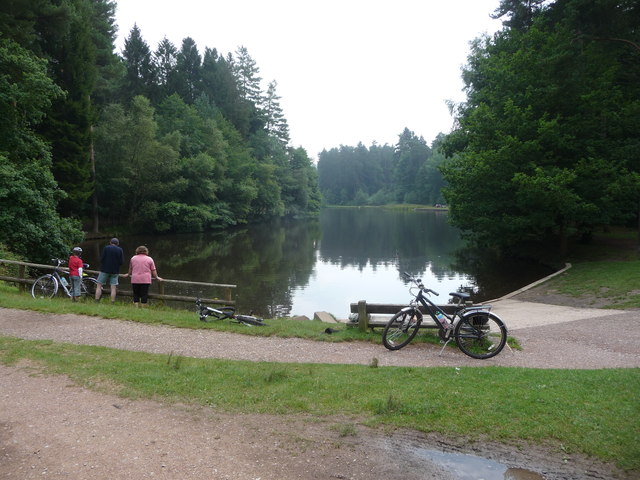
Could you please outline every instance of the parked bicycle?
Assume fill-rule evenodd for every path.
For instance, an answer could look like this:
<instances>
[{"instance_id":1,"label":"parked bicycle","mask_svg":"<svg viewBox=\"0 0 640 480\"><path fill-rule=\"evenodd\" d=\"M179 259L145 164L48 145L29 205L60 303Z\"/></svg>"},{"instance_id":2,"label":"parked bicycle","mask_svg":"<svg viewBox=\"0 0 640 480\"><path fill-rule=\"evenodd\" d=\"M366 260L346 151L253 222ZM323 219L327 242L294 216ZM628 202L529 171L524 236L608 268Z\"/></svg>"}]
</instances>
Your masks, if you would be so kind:
<instances>
[{"instance_id":1,"label":"parked bicycle","mask_svg":"<svg viewBox=\"0 0 640 480\"><path fill-rule=\"evenodd\" d=\"M217 308L209 307L203 304L200 298L196 298L196 308L200 321L207 322L229 319L233 322L249 326L267 326L262 318L259 318L252 315L235 315L235 307L227 306Z\"/></svg>"},{"instance_id":2,"label":"parked bicycle","mask_svg":"<svg viewBox=\"0 0 640 480\"><path fill-rule=\"evenodd\" d=\"M452 314L448 314L426 297L430 294L439 295L436 292L424 286L421 279L413 277L405 272L404 276L410 283L410 292L413 297L409 305L402 309L391 318L383 330L383 345L390 350L398 350L410 343L416 335L423 320L422 306L426 314L430 316L438 327L440 337L444 344L440 354L453 338L461 351L471 357L478 359L487 359L499 354L506 344L507 338L507 329L503 321L496 315L490 312L492 305L470 305L470 294L459 292L449 293L455 300Z\"/></svg>"},{"instance_id":3,"label":"parked bicycle","mask_svg":"<svg viewBox=\"0 0 640 480\"><path fill-rule=\"evenodd\" d=\"M55 266L53 273L44 275L36 279L32 286L31 293L33 298L51 298L55 296L61 287L63 291L70 298L72 293L70 282L68 278L68 273L63 270L61 266L67 263L64 259L51 259ZM82 296L94 298L97 284L97 279L87 276L83 276L81 284L81 292ZM83 264L85 269L89 267L89 264Z\"/></svg>"}]
</instances>

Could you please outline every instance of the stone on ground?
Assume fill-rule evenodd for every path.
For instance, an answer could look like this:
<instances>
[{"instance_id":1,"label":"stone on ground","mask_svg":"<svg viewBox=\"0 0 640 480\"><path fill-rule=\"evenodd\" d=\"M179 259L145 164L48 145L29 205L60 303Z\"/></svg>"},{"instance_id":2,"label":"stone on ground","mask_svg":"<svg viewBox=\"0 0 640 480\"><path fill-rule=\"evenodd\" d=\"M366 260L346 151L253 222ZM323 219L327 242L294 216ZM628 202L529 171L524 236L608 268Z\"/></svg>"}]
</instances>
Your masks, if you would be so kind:
<instances>
[{"instance_id":1,"label":"stone on ground","mask_svg":"<svg viewBox=\"0 0 640 480\"><path fill-rule=\"evenodd\" d=\"M337 323L337 321L335 317L331 314L327 312L315 312L314 315L314 320L320 321L328 323Z\"/></svg>"}]
</instances>

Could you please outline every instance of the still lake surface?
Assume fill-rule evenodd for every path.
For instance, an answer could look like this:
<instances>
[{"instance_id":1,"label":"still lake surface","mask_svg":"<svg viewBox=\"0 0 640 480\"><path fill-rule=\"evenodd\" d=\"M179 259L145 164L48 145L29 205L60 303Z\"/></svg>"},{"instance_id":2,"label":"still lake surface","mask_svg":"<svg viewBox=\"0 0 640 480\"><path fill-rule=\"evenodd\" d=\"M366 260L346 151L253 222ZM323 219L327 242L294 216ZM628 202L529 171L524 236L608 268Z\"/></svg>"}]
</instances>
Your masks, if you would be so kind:
<instances>
[{"instance_id":1,"label":"still lake surface","mask_svg":"<svg viewBox=\"0 0 640 480\"><path fill-rule=\"evenodd\" d=\"M290 315L305 315L312 318L315 311L327 311L342 319L349 317L349 304L361 300L378 303L403 303L409 300L408 286L402 280L401 273L405 271L422 278L426 286L440 293L436 303L447 303L449 292L464 289L473 293L473 299L478 302L499 297L549 274L550 270L536 265L515 263L511 261L489 261L466 252L458 230L449 225L446 211L402 211L367 208L327 208L322 211L318 218L298 220L278 220L216 232L186 234L136 235L119 237L126 261L121 273L127 272L128 262L138 245L147 245L161 277L168 279L238 285L234 292L240 313L252 312L267 318ZM100 251L108 240L101 239L83 243L83 259L98 271ZM209 289L177 287L168 284L167 293L214 298L223 294ZM123 279L121 283L128 289L128 280Z\"/></svg>"}]
</instances>

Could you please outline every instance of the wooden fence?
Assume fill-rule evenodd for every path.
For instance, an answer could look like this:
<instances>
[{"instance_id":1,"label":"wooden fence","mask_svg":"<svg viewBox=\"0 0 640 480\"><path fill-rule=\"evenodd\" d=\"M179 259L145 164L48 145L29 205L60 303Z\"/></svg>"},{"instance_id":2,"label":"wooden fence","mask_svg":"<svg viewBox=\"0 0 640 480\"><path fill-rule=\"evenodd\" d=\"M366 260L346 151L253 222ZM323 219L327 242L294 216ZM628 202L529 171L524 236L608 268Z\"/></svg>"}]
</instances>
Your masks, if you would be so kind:
<instances>
[{"instance_id":1,"label":"wooden fence","mask_svg":"<svg viewBox=\"0 0 640 480\"><path fill-rule=\"evenodd\" d=\"M174 295L164 293L169 285L181 285L203 289L204 288L222 290L222 295L217 298L202 298L202 302L223 305L235 305L233 290L238 286L233 285L165 279L161 282L157 281L153 284L152 290L157 290L157 293L150 290L149 297L165 301L195 302L196 298L192 296ZM28 271L27 267L40 270L54 270L56 267L52 265L46 265L12 260L0 259L0 264L15 265L19 268L17 276L0 275L0 280L18 284L19 288L23 292L27 290L27 286L33 284L35 280L40 274L36 276L31 276ZM118 296L132 296L132 292L118 288ZM96 275L100 272L93 270L85 270L86 273ZM109 296L109 290L107 285L103 294ZM68 268L62 267L58 267L61 271L68 272Z\"/></svg>"},{"instance_id":2,"label":"wooden fence","mask_svg":"<svg viewBox=\"0 0 640 480\"><path fill-rule=\"evenodd\" d=\"M393 315L398 312L408 304L390 304L368 303L364 300L350 304L350 312L357 315L357 322L360 329L364 331L368 329L380 328L385 326L389 319L378 320L371 316L376 314L381 315ZM420 328L439 328L432 320L430 316L425 315L424 319L424 323L421 324ZM437 305L442 311L448 314L452 314L455 310L457 306L451 304ZM419 305L420 312L425 313L425 309Z\"/></svg>"}]
</instances>

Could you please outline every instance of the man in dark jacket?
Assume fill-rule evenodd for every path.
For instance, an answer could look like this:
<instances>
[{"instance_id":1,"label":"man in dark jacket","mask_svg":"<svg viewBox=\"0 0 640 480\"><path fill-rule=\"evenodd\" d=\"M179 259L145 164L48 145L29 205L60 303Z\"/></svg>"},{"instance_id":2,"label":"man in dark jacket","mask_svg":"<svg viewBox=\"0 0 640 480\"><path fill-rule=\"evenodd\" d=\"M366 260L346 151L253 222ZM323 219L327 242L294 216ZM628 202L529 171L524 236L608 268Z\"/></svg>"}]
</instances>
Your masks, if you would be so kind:
<instances>
[{"instance_id":1,"label":"man in dark jacket","mask_svg":"<svg viewBox=\"0 0 640 480\"><path fill-rule=\"evenodd\" d=\"M109 245L105 246L101 255L101 263L100 272L97 281L97 286L95 294L96 301L100 301L103 285L110 284L111 303L115 303L120 268L124 261L124 256L122 248L118 246L120 241L116 238L112 238Z\"/></svg>"}]
</instances>

